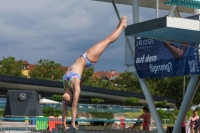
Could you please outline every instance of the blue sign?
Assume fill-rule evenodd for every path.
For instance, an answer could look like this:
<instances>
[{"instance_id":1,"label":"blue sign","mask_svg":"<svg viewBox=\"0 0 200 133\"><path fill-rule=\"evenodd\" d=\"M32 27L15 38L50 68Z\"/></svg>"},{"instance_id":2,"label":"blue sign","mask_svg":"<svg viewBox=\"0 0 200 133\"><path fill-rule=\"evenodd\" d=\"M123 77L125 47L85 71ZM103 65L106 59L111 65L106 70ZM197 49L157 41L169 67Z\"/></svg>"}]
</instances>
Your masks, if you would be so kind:
<instances>
[{"instance_id":1,"label":"blue sign","mask_svg":"<svg viewBox=\"0 0 200 133\"><path fill-rule=\"evenodd\" d=\"M200 74L200 65L199 54L200 50L198 49L199 45L200 44L193 44L185 42L184 43L183 41L181 46L180 43L165 42L158 40L147 38L136 38L135 45L135 62L136 70L138 74L139 78L154 78L163 77L180 76L189 75ZM194 16L189 18L195 19L199 19L198 17Z\"/></svg>"},{"instance_id":2,"label":"blue sign","mask_svg":"<svg viewBox=\"0 0 200 133\"><path fill-rule=\"evenodd\" d=\"M147 38L144 38L140 39L136 39L135 50L135 55L136 53L135 60L135 64L137 72L140 78L153 78L160 77L177 76L190 75L195 74L199 74L200 72L200 66L198 54L198 48L192 48L194 47L198 47L198 45L196 44L192 44L186 43L185 45L187 46L182 46L179 44L166 42L162 42L157 40ZM187 47L189 46L194 46L192 47Z\"/></svg>"}]
</instances>

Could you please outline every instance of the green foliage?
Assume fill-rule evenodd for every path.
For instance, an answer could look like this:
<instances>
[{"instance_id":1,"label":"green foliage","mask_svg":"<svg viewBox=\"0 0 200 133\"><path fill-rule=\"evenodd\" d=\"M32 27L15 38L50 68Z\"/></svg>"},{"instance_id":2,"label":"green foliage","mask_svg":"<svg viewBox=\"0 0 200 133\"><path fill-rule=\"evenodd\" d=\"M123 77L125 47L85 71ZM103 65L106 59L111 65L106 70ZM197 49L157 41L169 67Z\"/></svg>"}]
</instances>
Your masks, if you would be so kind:
<instances>
[{"instance_id":1,"label":"green foliage","mask_svg":"<svg viewBox=\"0 0 200 133\"><path fill-rule=\"evenodd\" d=\"M186 118L188 119L193 115L193 111L191 110L190 109L187 113Z\"/></svg>"},{"instance_id":2,"label":"green foliage","mask_svg":"<svg viewBox=\"0 0 200 133\"><path fill-rule=\"evenodd\" d=\"M44 117L45 116L57 116L55 117L60 116L62 115L62 111L60 110L55 110L54 108L50 107L46 108L44 108L42 109ZM67 113L70 114L67 116L71 116L71 113Z\"/></svg>"},{"instance_id":3,"label":"green foliage","mask_svg":"<svg viewBox=\"0 0 200 133\"><path fill-rule=\"evenodd\" d=\"M4 110L0 110L0 116L4 116Z\"/></svg>"},{"instance_id":4,"label":"green foliage","mask_svg":"<svg viewBox=\"0 0 200 133\"><path fill-rule=\"evenodd\" d=\"M200 97L200 85L199 85L195 95L192 102L194 105L198 105L199 103L200 99L199 95Z\"/></svg>"},{"instance_id":5,"label":"green foliage","mask_svg":"<svg viewBox=\"0 0 200 133\"><path fill-rule=\"evenodd\" d=\"M141 112L126 112L124 113L128 118L132 119L137 118L143 113Z\"/></svg>"},{"instance_id":6,"label":"green foliage","mask_svg":"<svg viewBox=\"0 0 200 133\"><path fill-rule=\"evenodd\" d=\"M42 109L44 117L45 116L54 116L54 108L48 107L49 108L44 108Z\"/></svg>"},{"instance_id":7,"label":"green foliage","mask_svg":"<svg viewBox=\"0 0 200 133\"><path fill-rule=\"evenodd\" d=\"M175 122L176 118L177 119L179 112L179 110L172 111L168 112L166 112L162 110L158 110L158 113L161 119L169 119L172 121L170 122ZM193 112L192 110L189 110L186 115L185 117L187 120L192 116ZM200 114L200 111L196 112L199 114Z\"/></svg>"},{"instance_id":8,"label":"green foliage","mask_svg":"<svg viewBox=\"0 0 200 133\"><path fill-rule=\"evenodd\" d=\"M113 80L113 84L114 84L118 85L113 89L129 92L140 93L142 93L142 90L136 74L133 74L135 73L124 71L126 72L120 73L120 77Z\"/></svg>"},{"instance_id":9,"label":"green foliage","mask_svg":"<svg viewBox=\"0 0 200 133\"><path fill-rule=\"evenodd\" d=\"M8 58L3 57L3 60L0 60L0 74L2 75L17 76L23 76L22 71L24 67L22 60L17 61L16 62L15 57L6 57Z\"/></svg>"},{"instance_id":10,"label":"green foliage","mask_svg":"<svg viewBox=\"0 0 200 133\"><path fill-rule=\"evenodd\" d=\"M51 80L60 81L65 72L65 71L64 67L63 69L60 63L55 63L54 61L46 59L40 59L37 63L35 68L32 69L34 70L31 70L29 74L30 74L30 77L40 79Z\"/></svg>"},{"instance_id":11,"label":"green foliage","mask_svg":"<svg viewBox=\"0 0 200 133\"><path fill-rule=\"evenodd\" d=\"M97 104L105 102L104 101L104 99L97 98L93 98L91 99L92 103Z\"/></svg>"},{"instance_id":12,"label":"green foliage","mask_svg":"<svg viewBox=\"0 0 200 133\"><path fill-rule=\"evenodd\" d=\"M167 102L167 100L163 100L165 101L156 102L155 105L156 107L160 107L160 108L164 106Z\"/></svg>"},{"instance_id":13,"label":"green foliage","mask_svg":"<svg viewBox=\"0 0 200 133\"><path fill-rule=\"evenodd\" d=\"M139 102L139 99L134 97L127 97L129 98L125 99L125 101L127 104L131 104L132 106Z\"/></svg>"},{"instance_id":14,"label":"green foliage","mask_svg":"<svg viewBox=\"0 0 200 133\"><path fill-rule=\"evenodd\" d=\"M183 77L166 77L164 78L157 78L147 79L146 81L152 95L157 96L172 98L174 100L176 100L176 103L179 108L181 104L183 99L183 81L184 81ZM188 76L186 76L186 80L185 84L187 87L190 77ZM176 92L178 93L173 93ZM200 98L199 99L200 101Z\"/></svg>"},{"instance_id":15,"label":"green foliage","mask_svg":"<svg viewBox=\"0 0 200 133\"><path fill-rule=\"evenodd\" d=\"M176 117L177 117L174 112L167 112L162 110L158 110L158 113L161 119L170 119L171 121L175 121Z\"/></svg>"},{"instance_id":16,"label":"green foliage","mask_svg":"<svg viewBox=\"0 0 200 133\"><path fill-rule=\"evenodd\" d=\"M114 89L115 87L113 83L112 82L112 81L99 78L96 78L97 83L95 87L109 89Z\"/></svg>"},{"instance_id":17,"label":"green foliage","mask_svg":"<svg viewBox=\"0 0 200 133\"><path fill-rule=\"evenodd\" d=\"M179 110L174 110L173 112L176 117L178 116L179 112Z\"/></svg>"},{"instance_id":18,"label":"green foliage","mask_svg":"<svg viewBox=\"0 0 200 133\"><path fill-rule=\"evenodd\" d=\"M87 112L89 113L95 118L100 118L113 119L114 116L113 113L107 112Z\"/></svg>"},{"instance_id":19,"label":"green foliage","mask_svg":"<svg viewBox=\"0 0 200 133\"><path fill-rule=\"evenodd\" d=\"M88 69L84 69L83 74L82 72L81 84L87 86L93 86L94 88L95 83L93 79L93 76L92 76L94 72L94 68L90 68Z\"/></svg>"},{"instance_id":20,"label":"green foliage","mask_svg":"<svg viewBox=\"0 0 200 133\"><path fill-rule=\"evenodd\" d=\"M200 107L198 105L195 110L198 111L200 111Z\"/></svg>"},{"instance_id":21,"label":"green foliage","mask_svg":"<svg viewBox=\"0 0 200 133\"><path fill-rule=\"evenodd\" d=\"M51 98L52 100L60 102L62 101L62 95L58 95L54 94Z\"/></svg>"},{"instance_id":22,"label":"green foliage","mask_svg":"<svg viewBox=\"0 0 200 133\"><path fill-rule=\"evenodd\" d=\"M91 69L85 69L83 72L82 77L82 81L80 81L84 84L82 85L89 86L100 88L112 89L114 88L114 84L109 80L104 80L95 76L96 75L92 75L94 74L94 68L89 68Z\"/></svg>"},{"instance_id":23,"label":"green foliage","mask_svg":"<svg viewBox=\"0 0 200 133\"><path fill-rule=\"evenodd\" d=\"M56 116L57 117L62 115L62 111L60 110L54 110L54 116Z\"/></svg>"}]
</instances>

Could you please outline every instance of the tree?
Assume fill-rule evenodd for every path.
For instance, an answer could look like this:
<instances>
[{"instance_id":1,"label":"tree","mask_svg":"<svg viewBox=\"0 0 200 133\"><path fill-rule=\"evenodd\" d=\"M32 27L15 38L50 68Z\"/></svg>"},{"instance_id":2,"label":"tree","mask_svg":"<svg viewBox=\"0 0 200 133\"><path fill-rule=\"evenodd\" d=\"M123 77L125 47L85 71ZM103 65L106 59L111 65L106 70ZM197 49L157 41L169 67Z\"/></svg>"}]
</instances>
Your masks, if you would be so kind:
<instances>
[{"instance_id":1,"label":"tree","mask_svg":"<svg viewBox=\"0 0 200 133\"><path fill-rule=\"evenodd\" d=\"M3 75L18 76L23 76L22 71L24 66L22 60L17 61L16 62L15 57L6 57L8 58L3 57L3 60L0 60L0 74Z\"/></svg>"},{"instance_id":2,"label":"tree","mask_svg":"<svg viewBox=\"0 0 200 133\"><path fill-rule=\"evenodd\" d=\"M30 72L30 77L33 78L41 79L50 80L61 81L63 74L64 76L65 71L64 67L63 69L60 63L56 63L52 60L44 59L40 59L37 63L35 67L36 68L33 68Z\"/></svg>"},{"instance_id":3,"label":"tree","mask_svg":"<svg viewBox=\"0 0 200 133\"><path fill-rule=\"evenodd\" d=\"M124 71L126 72L124 72L119 75L121 76L113 80L113 82L116 86L115 88L116 90L120 90L128 92L141 93L142 93L142 90L136 74L133 74L135 73Z\"/></svg>"},{"instance_id":4,"label":"tree","mask_svg":"<svg viewBox=\"0 0 200 133\"><path fill-rule=\"evenodd\" d=\"M139 99L134 97L127 97L129 98L125 99L125 103L129 104L133 107L135 104L139 103Z\"/></svg>"},{"instance_id":5,"label":"tree","mask_svg":"<svg viewBox=\"0 0 200 133\"><path fill-rule=\"evenodd\" d=\"M95 82L93 78L94 68L87 68L86 70L85 68L82 74L81 84L87 86L94 86Z\"/></svg>"},{"instance_id":6,"label":"tree","mask_svg":"<svg viewBox=\"0 0 200 133\"><path fill-rule=\"evenodd\" d=\"M113 82L109 80L105 80L100 78L96 78L97 83L96 83L95 87L109 89L114 89L115 88L115 84L111 83Z\"/></svg>"},{"instance_id":7,"label":"tree","mask_svg":"<svg viewBox=\"0 0 200 133\"><path fill-rule=\"evenodd\" d=\"M153 96L159 96L163 97L170 98L176 101L176 105L180 106L182 102L183 98L183 77L176 77L178 76L174 77L154 78L150 78L146 79L150 92ZM126 71L120 74L120 77L116 78L112 81L108 80L104 80L93 75L92 76L93 70L90 74L92 75L85 81L83 85L96 87L99 88L103 88L119 90L129 92L139 93L143 93L136 73L128 72ZM199 104L200 98L200 97L197 96L200 95L200 89L198 89L193 101L194 104ZM191 77L187 76L186 79L185 85L187 86L190 78ZM178 92L179 93L174 93L174 92Z\"/></svg>"},{"instance_id":8,"label":"tree","mask_svg":"<svg viewBox=\"0 0 200 133\"><path fill-rule=\"evenodd\" d=\"M195 110L198 111L200 111L200 107L198 105Z\"/></svg>"},{"instance_id":9,"label":"tree","mask_svg":"<svg viewBox=\"0 0 200 133\"><path fill-rule=\"evenodd\" d=\"M175 76L177 77L173 77L155 78L150 78L146 79L150 92L153 96L158 96L170 98L176 101L176 103L178 106L178 108L181 104L183 99L183 77L179 77ZM121 73L119 78L117 78L112 82L116 84L117 84L117 90L127 91L137 93L143 93L137 75L133 73L128 72L124 71L126 72ZM198 89L196 94L193 100L193 103L198 104L199 104L200 99L199 94L200 96L200 89ZM187 86L190 78L191 77L187 76L186 79L185 85ZM174 93L174 92L178 92L179 93Z\"/></svg>"},{"instance_id":10,"label":"tree","mask_svg":"<svg viewBox=\"0 0 200 133\"><path fill-rule=\"evenodd\" d=\"M110 80L104 80L100 78L98 78L98 77L94 75L94 68L88 68L90 69L85 69L83 72L82 77L82 81L81 79L82 84L86 86L90 86L100 88L108 88L106 89L114 88L114 86Z\"/></svg>"},{"instance_id":11,"label":"tree","mask_svg":"<svg viewBox=\"0 0 200 133\"><path fill-rule=\"evenodd\" d=\"M198 105L200 102L200 96L199 98L200 94L200 87L199 85L196 91L196 93L193 99L192 104L194 105ZM187 80L187 77L186 78Z\"/></svg>"},{"instance_id":12,"label":"tree","mask_svg":"<svg viewBox=\"0 0 200 133\"><path fill-rule=\"evenodd\" d=\"M166 77L164 78L157 78L147 79L147 83L149 87L151 94L155 96L158 96L170 98L176 101L177 106L180 107L181 104L183 99L183 77ZM186 87L188 83L188 78L186 81ZM177 93L174 93L175 92Z\"/></svg>"}]
</instances>

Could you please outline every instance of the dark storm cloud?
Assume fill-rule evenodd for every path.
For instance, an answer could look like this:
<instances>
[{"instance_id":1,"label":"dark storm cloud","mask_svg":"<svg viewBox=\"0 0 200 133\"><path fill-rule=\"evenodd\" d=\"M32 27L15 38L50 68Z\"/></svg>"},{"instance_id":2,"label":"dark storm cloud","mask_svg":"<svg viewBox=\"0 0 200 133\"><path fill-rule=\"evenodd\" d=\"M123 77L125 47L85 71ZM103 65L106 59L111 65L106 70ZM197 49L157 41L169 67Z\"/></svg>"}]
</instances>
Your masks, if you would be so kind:
<instances>
[{"instance_id":1,"label":"dark storm cloud","mask_svg":"<svg viewBox=\"0 0 200 133\"><path fill-rule=\"evenodd\" d=\"M0 8L0 50L1 48L0 57L14 56L18 59L26 60L31 63L35 63L40 59L48 59L53 60L65 66L69 66L83 53L91 46L108 36L115 28L118 24L118 20L111 3L106 3L87 0L61 0L57 1L53 0L33 0L35 1L27 0L11 0L7 1L1 1ZM99 61L95 66L95 70L100 71L104 71L112 69L122 72L127 68L124 66L125 44L124 34L122 34L119 39L108 47L102 55ZM128 23L132 24L132 10L130 6L117 5L121 16L126 15L128 19ZM148 9L142 10L141 8L141 21L152 16Z\"/></svg>"}]
</instances>

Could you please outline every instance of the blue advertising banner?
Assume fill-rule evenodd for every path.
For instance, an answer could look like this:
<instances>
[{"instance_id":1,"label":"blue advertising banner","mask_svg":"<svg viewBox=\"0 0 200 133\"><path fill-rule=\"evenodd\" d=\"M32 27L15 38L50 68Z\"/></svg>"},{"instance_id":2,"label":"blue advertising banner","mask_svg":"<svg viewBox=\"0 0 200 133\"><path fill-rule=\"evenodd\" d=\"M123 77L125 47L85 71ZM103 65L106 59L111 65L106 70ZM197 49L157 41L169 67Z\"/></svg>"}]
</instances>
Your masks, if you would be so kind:
<instances>
[{"instance_id":1,"label":"blue advertising banner","mask_svg":"<svg viewBox=\"0 0 200 133\"><path fill-rule=\"evenodd\" d=\"M135 43L135 65L139 78L152 78L165 77L180 76L189 75L200 74L200 69L199 52L200 52L198 48L200 44L193 44L185 42L182 42L182 45L179 43L163 42L158 40L147 38L141 38L137 37ZM191 19L199 19L199 17L197 16L192 16Z\"/></svg>"}]
</instances>

